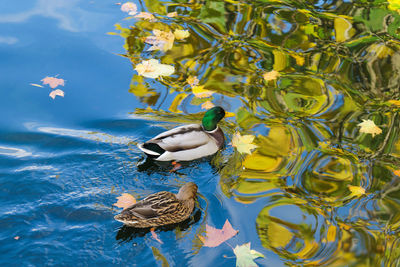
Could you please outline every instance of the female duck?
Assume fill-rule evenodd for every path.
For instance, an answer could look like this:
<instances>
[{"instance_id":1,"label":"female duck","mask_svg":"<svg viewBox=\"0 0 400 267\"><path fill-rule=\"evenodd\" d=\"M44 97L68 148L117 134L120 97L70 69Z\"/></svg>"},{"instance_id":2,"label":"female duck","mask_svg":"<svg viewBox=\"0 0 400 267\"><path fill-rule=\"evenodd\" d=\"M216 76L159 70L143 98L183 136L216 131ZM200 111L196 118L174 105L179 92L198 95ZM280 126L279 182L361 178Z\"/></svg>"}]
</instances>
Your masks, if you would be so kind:
<instances>
[{"instance_id":1,"label":"female duck","mask_svg":"<svg viewBox=\"0 0 400 267\"><path fill-rule=\"evenodd\" d=\"M152 194L148 196L144 199L136 203L125 209L119 214L114 217L117 220L129 226L137 228L141 228L156 227L181 222L187 219L193 211L198 187L195 183L190 182L181 187L177 195L164 191Z\"/></svg>"},{"instance_id":2,"label":"female duck","mask_svg":"<svg viewBox=\"0 0 400 267\"><path fill-rule=\"evenodd\" d=\"M159 161L169 161L173 160L182 161L188 161L214 154L221 149L224 143L224 134L217 124L225 116L225 112L223 108L217 106L210 109L205 113L201 124L193 124L181 126L162 133L143 144L139 144L138 147L149 157Z\"/></svg>"}]
</instances>

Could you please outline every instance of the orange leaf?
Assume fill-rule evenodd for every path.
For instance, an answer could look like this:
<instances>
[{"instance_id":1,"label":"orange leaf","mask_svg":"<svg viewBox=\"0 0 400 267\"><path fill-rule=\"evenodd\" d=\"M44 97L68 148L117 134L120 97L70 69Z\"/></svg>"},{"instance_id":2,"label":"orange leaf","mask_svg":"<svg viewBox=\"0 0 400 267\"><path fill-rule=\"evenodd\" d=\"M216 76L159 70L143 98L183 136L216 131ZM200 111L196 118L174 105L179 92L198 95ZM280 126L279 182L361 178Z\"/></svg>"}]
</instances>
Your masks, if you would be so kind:
<instances>
[{"instance_id":1,"label":"orange leaf","mask_svg":"<svg viewBox=\"0 0 400 267\"><path fill-rule=\"evenodd\" d=\"M45 86L47 83L51 88L55 88L60 85L63 86L65 85L65 81L64 79L60 79L53 77L45 77L45 78L41 80Z\"/></svg>"},{"instance_id":2,"label":"orange leaf","mask_svg":"<svg viewBox=\"0 0 400 267\"><path fill-rule=\"evenodd\" d=\"M400 176L400 170L396 170L393 172L396 176Z\"/></svg>"},{"instance_id":3,"label":"orange leaf","mask_svg":"<svg viewBox=\"0 0 400 267\"><path fill-rule=\"evenodd\" d=\"M136 199L131 195L127 193L123 193L120 197L117 197L118 201L116 203L112 204L117 207L125 209L136 203Z\"/></svg>"},{"instance_id":4,"label":"orange leaf","mask_svg":"<svg viewBox=\"0 0 400 267\"><path fill-rule=\"evenodd\" d=\"M216 247L234 236L238 233L238 230L233 229L233 228L229 221L227 219L222 229L217 229L213 227L206 224L206 238L205 238L201 236L199 237L206 247Z\"/></svg>"}]
</instances>

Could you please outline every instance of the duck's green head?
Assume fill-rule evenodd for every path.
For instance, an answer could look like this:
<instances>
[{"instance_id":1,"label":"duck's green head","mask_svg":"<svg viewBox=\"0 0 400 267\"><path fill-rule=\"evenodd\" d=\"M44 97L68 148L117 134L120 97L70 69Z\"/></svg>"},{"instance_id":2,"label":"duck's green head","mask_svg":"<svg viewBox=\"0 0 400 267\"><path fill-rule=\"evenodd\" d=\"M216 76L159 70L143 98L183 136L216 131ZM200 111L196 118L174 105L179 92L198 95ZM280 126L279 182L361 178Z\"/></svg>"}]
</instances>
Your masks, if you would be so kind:
<instances>
[{"instance_id":1,"label":"duck's green head","mask_svg":"<svg viewBox=\"0 0 400 267\"><path fill-rule=\"evenodd\" d=\"M207 131L212 131L216 129L217 127L218 122L225 116L225 112L223 108L218 106L217 106L208 110L205 114L202 121L203 128Z\"/></svg>"}]
</instances>

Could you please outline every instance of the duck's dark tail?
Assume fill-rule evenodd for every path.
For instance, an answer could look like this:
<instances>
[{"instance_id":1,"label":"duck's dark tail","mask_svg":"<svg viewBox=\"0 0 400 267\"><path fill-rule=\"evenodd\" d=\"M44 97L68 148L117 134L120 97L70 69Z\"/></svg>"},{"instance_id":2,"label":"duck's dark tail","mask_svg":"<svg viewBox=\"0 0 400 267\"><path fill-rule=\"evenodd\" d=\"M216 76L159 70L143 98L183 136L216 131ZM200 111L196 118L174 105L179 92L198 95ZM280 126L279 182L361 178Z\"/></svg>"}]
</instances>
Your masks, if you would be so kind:
<instances>
[{"instance_id":1,"label":"duck's dark tail","mask_svg":"<svg viewBox=\"0 0 400 267\"><path fill-rule=\"evenodd\" d=\"M143 144L138 144L139 149L141 149L148 157L152 158L156 158L163 154L165 151L165 150L155 143L145 143Z\"/></svg>"}]
</instances>

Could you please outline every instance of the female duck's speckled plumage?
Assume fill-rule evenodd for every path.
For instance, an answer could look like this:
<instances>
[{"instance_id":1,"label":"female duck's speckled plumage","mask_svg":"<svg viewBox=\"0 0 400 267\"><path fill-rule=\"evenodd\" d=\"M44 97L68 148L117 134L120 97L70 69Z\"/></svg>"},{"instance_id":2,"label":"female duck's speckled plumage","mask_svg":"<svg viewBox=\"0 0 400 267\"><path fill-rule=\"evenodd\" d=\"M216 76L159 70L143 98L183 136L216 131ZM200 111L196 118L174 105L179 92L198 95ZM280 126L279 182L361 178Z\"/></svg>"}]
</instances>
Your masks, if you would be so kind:
<instances>
[{"instance_id":1,"label":"female duck's speckled plumage","mask_svg":"<svg viewBox=\"0 0 400 267\"><path fill-rule=\"evenodd\" d=\"M217 124L225 115L225 111L220 107L215 107L206 112L202 125L198 124L193 124L181 126L162 133L143 144L139 144L138 147L147 155L155 160L164 161L176 160L181 161L187 161L211 155L215 153L223 147L224 143L224 134Z\"/></svg>"},{"instance_id":2,"label":"female duck's speckled plumage","mask_svg":"<svg viewBox=\"0 0 400 267\"><path fill-rule=\"evenodd\" d=\"M114 217L118 221L130 226L138 228L144 228L161 226L181 222L187 219L193 211L198 187L195 183L189 182L180 188L179 193L175 195L173 193L164 191L149 195L144 199L123 210L122 212Z\"/></svg>"}]
</instances>

